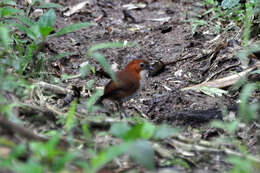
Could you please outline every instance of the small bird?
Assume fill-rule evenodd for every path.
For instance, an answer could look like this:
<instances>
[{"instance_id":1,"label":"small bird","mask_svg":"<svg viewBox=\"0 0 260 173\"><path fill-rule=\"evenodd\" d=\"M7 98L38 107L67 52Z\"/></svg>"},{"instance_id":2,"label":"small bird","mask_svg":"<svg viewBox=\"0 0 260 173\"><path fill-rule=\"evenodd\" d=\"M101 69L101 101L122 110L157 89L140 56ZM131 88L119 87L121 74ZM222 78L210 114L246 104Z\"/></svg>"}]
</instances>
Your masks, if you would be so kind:
<instances>
[{"instance_id":1,"label":"small bird","mask_svg":"<svg viewBox=\"0 0 260 173\"><path fill-rule=\"evenodd\" d=\"M96 103L97 104L102 104L103 99L108 99L116 102L118 107L121 113L122 110L122 103L137 95L140 91L141 90L145 80L148 70L152 70L147 60L135 59L128 63L127 65L124 69L116 73L116 82L112 80L105 86L103 96L100 97ZM123 112L126 116L126 114L123 109Z\"/></svg>"}]
</instances>

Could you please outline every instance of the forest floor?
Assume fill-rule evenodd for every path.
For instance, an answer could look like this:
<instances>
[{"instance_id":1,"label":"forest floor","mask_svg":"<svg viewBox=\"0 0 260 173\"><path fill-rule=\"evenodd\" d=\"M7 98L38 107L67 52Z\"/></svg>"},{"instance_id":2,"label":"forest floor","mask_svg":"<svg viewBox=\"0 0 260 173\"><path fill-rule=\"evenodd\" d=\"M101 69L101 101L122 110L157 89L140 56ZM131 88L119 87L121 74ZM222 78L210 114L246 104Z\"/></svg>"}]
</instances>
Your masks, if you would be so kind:
<instances>
[{"instance_id":1,"label":"forest floor","mask_svg":"<svg viewBox=\"0 0 260 173\"><path fill-rule=\"evenodd\" d=\"M222 119L225 123L237 119L231 111L237 112L236 102L239 96L239 91L232 89L231 84L236 83L236 79L229 84L225 79L219 83L215 81L244 71L251 68L259 59L253 59L252 65L245 69L240 60L236 55L237 51L242 49L241 31L236 28L227 29L229 24L216 23L210 20L210 16L205 15L203 19L206 23L199 25L193 32L194 22L198 16L207 10L201 1L180 0L172 1L165 0L140 3L140 7L132 6L133 9L123 10L129 8L128 4L132 4L131 0L111 1L102 0L102 1L90 1L80 10L70 15L63 9L56 10L56 22L55 27L58 29L73 23L92 21L94 25L60 37L47 40L48 47L44 52L54 56L66 52L73 52L73 55L48 63L47 72L52 75L42 81L66 88L80 88L80 92L90 80L94 79L97 86L103 86L110 80L102 75L102 67L94 59L86 58L86 52L93 45L106 42L115 42L136 43L136 46L110 49L103 49L99 52L105 57L109 64L121 69L134 58L146 59L153 64L164 62L164 68L149 77L144 88L137 97L128 101L124 104L127 114L135 120L144 119L159 125L165 123L172 127L182 129L179 136L156 142L160 147L156 149L156 172L224 172L233 167L226 159L231 155L228 151L234 150L236 156L240 154L238 148L224 140L225 144L217 142L213 139L230 137L230 133L211 126L209 120ZM239 142L246 145L250 154L259 156L259 127L257 123L248 126L242 123L234 136ZM21 116L27 127L38 133L42 133L61 128L56 122L51 119L41 121L37 118L25 116ZM127 158L123 157L113 162L109 168L114 172L120 172L135 170L139 172L149 172L134 164ZM69 105L62 107L63 97L42 96L49 106L61 112L66 112L70 109ZM79 74L81 65L87 63L95 67L97 76L89 72L85 78L74 78L61 80L61 76L66 75L72 76ZM209 88L199 89L185 88L203 83L206 87L208 81L213 81L212 85L229 92L218 95L210 93ZM84 107L93 90L84 89L85 95L80 93L80 103L77 107L77 113L83 115L88 113ZM100 136L96 128L96 132L93 136L96 145L106 146L113 143L113 137ZM66 7L70 7L82 2L78 1L55 1ZM41 104L42 100L39 96L30 100L25 100L25 104L35 104L35 98ZM120 120L118 114L112 115L101 115L114 120ZM108 106L115 111L114 104L107 101ZM260 95L256 93L255 100L259 100ZM226 114L221 113L226 109Z\"/></svg>"}]
</instances>

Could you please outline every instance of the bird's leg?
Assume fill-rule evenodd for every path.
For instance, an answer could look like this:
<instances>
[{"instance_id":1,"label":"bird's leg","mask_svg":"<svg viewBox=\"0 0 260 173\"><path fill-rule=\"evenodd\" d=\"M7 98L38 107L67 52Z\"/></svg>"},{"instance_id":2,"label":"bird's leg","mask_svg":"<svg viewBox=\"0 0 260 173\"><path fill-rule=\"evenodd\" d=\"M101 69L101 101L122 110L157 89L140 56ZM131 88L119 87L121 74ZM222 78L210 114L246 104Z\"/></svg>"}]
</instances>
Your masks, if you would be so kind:
<instances>
[{"instance_id":1,"label":"bird's leg","mask_svg":"<svg viewBox=\"0 0 260 173\"><path fill-rule=\"evenodd\" d=\"M122 119L126 117L127 117L127 113L125 111L123 106L123 102L117 102L117 104L116 104L120 114L120 118Z\"/></svg>"}]
</instances>

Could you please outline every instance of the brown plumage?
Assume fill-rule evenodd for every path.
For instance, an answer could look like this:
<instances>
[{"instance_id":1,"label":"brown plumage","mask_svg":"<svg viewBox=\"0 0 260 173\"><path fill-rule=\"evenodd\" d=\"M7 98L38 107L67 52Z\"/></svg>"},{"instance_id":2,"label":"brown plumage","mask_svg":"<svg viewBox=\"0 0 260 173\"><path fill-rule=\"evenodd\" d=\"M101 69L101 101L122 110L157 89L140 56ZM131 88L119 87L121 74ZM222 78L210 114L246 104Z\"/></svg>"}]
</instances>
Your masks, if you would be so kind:
<instances>
[{"instance_id":1,"label":"brown plumage","mask_svg":"<svg viewBox=\"0 0 260 173\"><path fill-rule=\"evenodd\" d=\"M99 98L98 103L100 103L105 99L107 99L118 102L120 109L121 107L123 102L138 94L138 93L141 89L144 81L145 76L145 72L150 69L150 67L149 63L145 60L134 59L129 63L127 65L124 69L116 73L116 82L112 80L106 85L104 91L104 95Z\"/></svg>"}]
</instances>

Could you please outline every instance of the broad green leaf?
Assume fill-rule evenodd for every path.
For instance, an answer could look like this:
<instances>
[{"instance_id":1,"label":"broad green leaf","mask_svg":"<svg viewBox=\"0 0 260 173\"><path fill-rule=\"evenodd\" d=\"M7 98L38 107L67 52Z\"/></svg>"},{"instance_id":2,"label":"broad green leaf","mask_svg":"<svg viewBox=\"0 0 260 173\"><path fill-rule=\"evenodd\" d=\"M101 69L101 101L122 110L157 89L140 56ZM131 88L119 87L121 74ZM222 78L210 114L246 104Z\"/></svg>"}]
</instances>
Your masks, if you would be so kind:
<instances>
[{"instance_id":1,"label":"broad green leaf","mask_svg":"<svg viewBox=\"0 0 260 173\"><path fill-rule=\"evenodd\" d=\"M124 137L131 128L130 127L127 123L122 123L123 122L119 123L115 123L111 125L113 126L111 126L109 132L113 135L119 138L123 139Z\"/></svg>"},{"instance_id":2,"label":"broad green leaf","mask_svg":"<svg viewBox=\"0 0 260 173\"><path fill-rule=\"evenodd\" d=\"M95 51L92 55L94 59L95 59L101 64L112 79L113 81L117 82L116 79L115 75L110 66L106 60L100 53L96 52Z\"/></svg>"},{"instance_id":3,"label":"broad green leaf","mask_svg":"<svg viewBox=\"0 0 260 173\"><path fill-rule=\"evenodd\" d=\"M86 22L84 23L80 23L74 24L67 26L66 26L63 28L59 30L59 31L52 35L53 36L59 36L72 32L74 32L83 28L86 27L93 25L92 23Z\"/></svg>"},{"instance_id":4,"label":"broad green leaf","mask_svg":"<svg viewBox=\"0 0 260 173\"><path fill-rule=\"evenodd\" d=\"M25 163L19 162L15 164L12 168L15 172L24 173L43 173L44 171L44 169L42 165L38 164L39 163L33 160L30 160Z\"/></svg>"},{"instance_id":5,"label":"broad green leaf","mask_svg":"<svg viewBox=\"0 0 260 173\"><path fill-rule=\"evenodd\" d=\"M63 6L59 4L50 2L48 3L44 3L38 6L38 8L62 8Z\"/></svg>"},{"instance_id":6,"label":"broad green leaf","mask_svg":"<svg viewBox=\"0 0 260 173\"><path fill-rule=\"evenodd\" d=\"M154 159L155 155L154 156L154 151L151 144L147 141L139 140L132 145L128 151L128 153L135 161L143 166L148 169L154 169L155 163Z\"/></svg>"},{"instance_id":7,"label":"broad green leaf","mask_svg":"<svg viewBox=\"0 0 260 173\"><path fill-rule=\"evenodd\" d=\"M4 17L15 14L19 13L17 14L23 15L24 12L21 10L17 9L7 6L6 7L0 8L1 16Z\"/></svg>"},{"instance_id":8,"label":"broad green leaf","mask_svg":"<svg viewBox=\"0 0 260 173\"><path fill-rule=\"evenodd\" d=\"M30 20L31 19L23 16L18 15L20 16L16 15L18 16L13 16L16 18L24 24L28 26L31 26L36 24L34 21Z\"/></svg>"},{"instance_id":9,"label":"broad green leaf","mask_svg":"<svg viewBox=\"0 0 260 173\"><path fill-rule=\"evenodd\" d=\"M14 6L16 6L16 2L15 2L11 0L1 0L0 3L1 5L1 3L4 4Z\"/></svg>"},{"instance_id":10,"label":"broad green leaf","mask_svg":"<svg viewBox=\"0 0 260 173\"><path fill-rule=\"evenodd\" d=\"M240 0L223 0L221 4L221 7L224 9L230 9L237 5L238 4Z\"/></svg>"},{"instance_id":11,"label":"broad green leaf","mask_svg":"<svg viewBox=\"0 0 260 173\"><path fill-rule=\"evenodd\" d=\"M143 128L143 124L137 124L128 131L127 132L124 136L124 140L126 141L130 141L134 140L139 139L141 138L142 128Z\"/></svg>"},{"instance_id":12,"label":"broad green leaf","mask_svg":"<svg viewBox=\"0 0 260 173\"><path fill-rule=\"evenodd\" d=\"M40 32L43 37L44 38L45 38L55 29L52 27L47 26L45 27L40 27Z\"/></svg>"},{"instance_id":13,"label":"broad green leaf","mask_svg":"<svg viewBox=\"0 0 260 173\"><path fill-rule=\"evenodd\" d=\"M10 40L8 29L4 27L0 27L0 34L1 44L3 45L5 49L9 49L9 45L11 42L11 38Z\"/></svg>"},{"instance_id":14,"label":"broad green leaf","mask_svg":"<svg viewBox=\"0 0 260 173\"><path fill-rule=\"evenodd\" d=\"M142 139L149 139L153 136L155 131L156 131L156 126L149 122L144 122L142 128L141 133L140 135Z\"/></svg>"},{"instance_id":15,"label":"broad green leaf","mask_svg":"<svg viewBox=\"0 0 260 173\"><path fill-rule=\"evenodd\" d=\"M32 0L31 6L32 5L33 6L41 2L41 0Z\"/></svg>"},{"instance_id":16,"label":"broad green leaf","mask_svg":"<svg viewBox=\"0 0 260 173\"><path fill-rule=\"evenodd\" d=\"M55 13L53 9L50 9L50 10L43 14L40 18L38 22L38 23L41 29L42 28L49 27L53 27L56 21L56 17Z\"/></svg>"},{"instance_id":17,"label":"broad green leaf","mask_svg":"<svg viewBox=\"0 0 260 173\"><path fill-rule=\"evenodd\" d=\"M153 136L154 139L163 139L177 134L178 133L178 129L172 128L166 125L161 125L157 127L155 132Z\"/></svg>"},{"instance_id":18,"label":"broad green leaf","mask_svg":"<svg viewBox=\"0 0 260 173\"><path fill-rule=\"evenodd\" d=\"M39 41L39 38L41 38L41 34L39 25L35 24L37 25L34 25L30 27L30 32L31 30L36 37L34 40L37 41Z\"/></svg>"},{"instance_id":19,"label":"broad green leaf","mask_svg":"<svg viewBox=\"0 0 260 173\"><path fill-rule=\"evenodd\" d=\"M123 143L121 144L116 146L110 147L107 149L102 150L104 151L99 152L99 154L91 160L91 173L97 172L98 170L117 157L125 153L129 150L129 147L133 144L131 143Z\"/></svg>"},{"instance_id":20,"label":"broad green leaf","mask_svg":"<svg viewBox=\"0 0 260 173\"><path fill-rule=\"evenodd\" d=\"M246 157L230 156L227 159L227 161L233 165L233 169L232 167L229 173L244 173L255 172L253 168L254 168L253 163L251 160L247 159L244 158Z\"/></svg>"},{"instance_id":21,"label":"broad green leaf","mask_svg":"<svg viewBox=\"0 0 260 173\"><path fill-rule=\"evenodd\" d=\"M22 32L23 32L29 37L33 40L34 40L38 39L38 35L33 31L32 30L31 28L28 28L21 24L18 23L11 25L14 26L20 30ZM39 25L35 25L33 26L37 26Z\"/></svg>"},{"instance_id":22,"label":"broad green leaf","mask_svg":"<svg viewBox=\"0 0 260 173\"><path fill-rule=\"evenodd\" d=\"M145 122L138 124L131 128L131 129L124 132L125 134L123 138L124 140L128 140L129 142L129 140L144 139L149 139L153 136L156 129L156 128L152 123L148 122Z\"/></svg>"}]
</instances>

